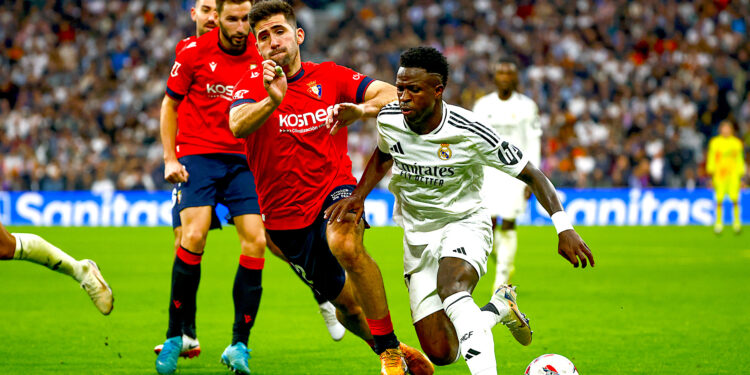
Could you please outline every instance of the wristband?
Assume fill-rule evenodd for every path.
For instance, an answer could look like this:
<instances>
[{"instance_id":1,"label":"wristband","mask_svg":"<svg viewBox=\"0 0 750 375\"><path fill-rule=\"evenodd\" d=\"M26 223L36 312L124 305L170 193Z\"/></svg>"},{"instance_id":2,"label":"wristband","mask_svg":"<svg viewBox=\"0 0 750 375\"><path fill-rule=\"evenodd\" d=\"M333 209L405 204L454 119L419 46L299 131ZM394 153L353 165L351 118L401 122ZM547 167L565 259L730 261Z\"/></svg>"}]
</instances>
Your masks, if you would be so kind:
<instances>
[{"instance_id":1,"label":"wristband","mask_svg":"<svg viewBox=\"0 0 750 375\"><path fill-rule=\"evenodd\" d=\"M552 221L558 234L566 230L572 230L573 228L571 221L567 214L563 211L558 211L551 216Z\"/></svg>"}]
</instances>

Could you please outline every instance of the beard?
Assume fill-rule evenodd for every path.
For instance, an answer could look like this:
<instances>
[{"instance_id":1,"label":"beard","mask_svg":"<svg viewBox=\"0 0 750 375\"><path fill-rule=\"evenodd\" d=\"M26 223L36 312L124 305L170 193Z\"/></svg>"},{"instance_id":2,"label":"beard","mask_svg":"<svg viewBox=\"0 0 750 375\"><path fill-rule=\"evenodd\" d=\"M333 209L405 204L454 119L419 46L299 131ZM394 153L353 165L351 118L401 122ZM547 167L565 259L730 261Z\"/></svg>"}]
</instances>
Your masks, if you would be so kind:
<instances>
[{"instance_id":1,"label":"beard","mask_svg":"<svg viewBox=\"0 0 750 375\"><path fill-rule=\"evenodd\" d=\"M220 31L224 37L229 42L232 47L232 50L236 51L245 50L247 43L247 36L245 33L244 35L239 33L234 35L229 34L222 26L223 25L219 24ZM240 37L242 38L239 41L235 38Z\"/></svg>"},{"instance_id":2,"label":"beard","mask_svg":"<svg viewBox=\"0 0 750 375\"><path fill-rule=\"evenodd\" d=\"M285 53L274 56L265 57L275 62L279 66L289 66L294 60L296 56L296 53L290 53L289 49L285 48L282 51Z\"/></svg>"}]
</instances>

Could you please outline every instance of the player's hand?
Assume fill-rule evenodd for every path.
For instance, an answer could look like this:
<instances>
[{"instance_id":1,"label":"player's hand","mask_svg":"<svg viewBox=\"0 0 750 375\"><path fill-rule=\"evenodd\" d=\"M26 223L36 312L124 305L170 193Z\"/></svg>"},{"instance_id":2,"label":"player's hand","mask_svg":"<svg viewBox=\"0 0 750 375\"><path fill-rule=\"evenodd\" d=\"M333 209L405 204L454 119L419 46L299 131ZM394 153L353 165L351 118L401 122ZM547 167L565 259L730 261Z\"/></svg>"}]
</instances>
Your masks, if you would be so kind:
<instances>
[{"instance_id":1,"label":"player's hand","mask_svg":"<svg viewBox=\"0 0 750 375\"><path fill-rule=\"evenodd\" d=\"M263 76L264 86L270 98L277 106L280 104L284 97L288 88L286 76L280 66L279 66L272 60L263 60Z\"/></svg>"},{"instance_id":2,"label":"player's hand","mask_svg":"<svg viewBox=\"0 0 750 375\"><path fill-rule=\"evenodd\" d=\"M348 126L355 121L361 118L365 112L362 105L351 103L341 103L333 106L333 108L329 109L325 124L326 128L330 129L330 134L335 135L340 128Z\"/></svg>"},{"instance_id":3,"label":"player's hand","mask_svg":"<svg viewBox=\"0 0 750 375\"><path fill-rule=\"evenodd\" d=\"M532 193L531 188L527 185L526 184L524 191L524 196L525 200L529 200L531 197Z\"/></svg>"},{"instance_id":4,"label":"player's hand","mask_svg":"<svg viewBox=\"0 0 750 375\"><path fill-rule=\"evenodd\" d=\"M582 264L582 268L586 268L587 264L587 258L592 267L596 265L593 256L589 248L575 230L570 229L559 233L558 252L559 254L573 264L574 267L578 267L580 262Z\"/></svg>"},{"instance_id":5,"label":"player's hand","mask_svg":"<svg viewBox=\"0 0 750 375\"><path fill-rule=\"evenodd\" d=\"M345 216L351 212L355 213L355 224L359 224L360 221L364 212L364 198L352 193L352 195L336 202L326 209L324 213L324 218L329 220L328 225L332 224L334 221L339 222L344 221Z\"/></svg>"},{"instance_id":6,"label":"player's hand","mask_svg":"<svg viewBox=\"0 0 750 375\"><path fill-rule=\"evenodd\" d=\"M187 182L189 175L184 165L182 165L178 160L174 160L165 162L165 180L171 183L176 183Z\"/></svg>"}]
</instances>

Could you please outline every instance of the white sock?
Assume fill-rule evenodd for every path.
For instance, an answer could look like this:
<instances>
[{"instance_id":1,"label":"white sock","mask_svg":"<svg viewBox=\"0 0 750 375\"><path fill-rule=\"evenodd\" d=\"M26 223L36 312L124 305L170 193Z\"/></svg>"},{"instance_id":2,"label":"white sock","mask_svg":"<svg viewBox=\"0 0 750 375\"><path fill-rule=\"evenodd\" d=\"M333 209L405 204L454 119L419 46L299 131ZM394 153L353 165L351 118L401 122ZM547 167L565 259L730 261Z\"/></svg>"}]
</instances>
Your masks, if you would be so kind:
<instances>
[{"instance_id":1,"label":"white sock","mask_svg":"<svg viewBox=\"0 0 750 375\"><path fill-rule=\"evenodd\" d=\"M484 314L475 303L471 296L468 292L459 292L448 297L442 302L446 313L455 327L459 342L461 354L464 358L472 375L497 375L497 370L492 333L486 323Z\"/></svg>"},{"instance_id":2,"label":"white sock","mask_svg":"<svg viewBox=\"0 0 750 375\"><path fill-rule=\"evenodd\" d=\"M75 259L37 235L25 233L12 233L16 240L16 247L14 259L31 261L32 262L43 265L50 269L73 277L76 281L80 282L82 278L82 265Z\"/></svg>"},{"instance_id":3,"label":"white sock","mask_svg":"<svg viewBox=\"0 0 750 375\"><path fill-rule=\"evenodd\" d=\"M496 275L494 287L496 289L502 285L507 284L509 280L511 272L514 270L514 261L517 249L517 234L515 229L510 230L496 230L494 234L496 246Z\"/></svg>"}]
</instances>

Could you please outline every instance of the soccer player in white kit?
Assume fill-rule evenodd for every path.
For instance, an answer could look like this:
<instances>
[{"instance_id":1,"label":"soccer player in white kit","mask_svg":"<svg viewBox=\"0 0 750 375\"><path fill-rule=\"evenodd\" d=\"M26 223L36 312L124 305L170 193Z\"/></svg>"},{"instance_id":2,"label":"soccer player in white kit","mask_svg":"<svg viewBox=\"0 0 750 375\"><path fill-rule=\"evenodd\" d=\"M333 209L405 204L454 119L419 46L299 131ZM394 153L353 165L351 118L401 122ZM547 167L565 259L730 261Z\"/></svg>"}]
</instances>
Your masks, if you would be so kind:
<instances>
[{"instance_id":1,"label":"soccer player in white kit","mask_svg":"<svg viewBox=\"0 0 750 375\"><path fill-rule=\"evenodd\" d=\"M558 253L576 266L595 263L590 250L572 227L551 183L528 159L522 152L479 121L472 112L443 102L442 97L448 76L448 63L440 52L430 47L417 47L402 53L396 81L399 101L384 106L378 117L378 145L352 195L332 205L324 214L330 220L345 221L349 212L355 212L357 223L363 214L365 198L392 167L393 176L389 187L396 197L394 218L404 229L404 270L414 325L423 350L436 365L448 365L463 356L472 374L498 374L491 327L499 323L506 325L520 344L530 345L531 333L528 321L518 308L514 290L507 286L501 287L481 310L470 296L480 277L486 273L487 258L491 251L492 233L490 214L483 205L480 192L483 181L483 165L493 166L527 183L544 208L551 214L559 236Z\"/></svg>"},{"instance_id":2,"label":"soccer player in white kit","mask_svg":"<svg viewBox=\"0 0 750 375\"><path fill-rule=\"evenodd\" d=\"M518 80L518 64L510 58L503 58L494 66L494 82L497 90L479 99L472 110L479 117L481 122L492 127L500 136L522 149L530 162L537 166L541 163L541 128L538 107L529 97L517 92ZM493 291L508 283L515 270L514 261L517 248L516 219L525 212L531 191L523 182L491 167L485 167L485 181L482 191L483 197L492 217L494 241L493 245L496 264L496 273ZM503 219L499 229L496 224L498 217Z\"/></svg>"}]
</instances>

